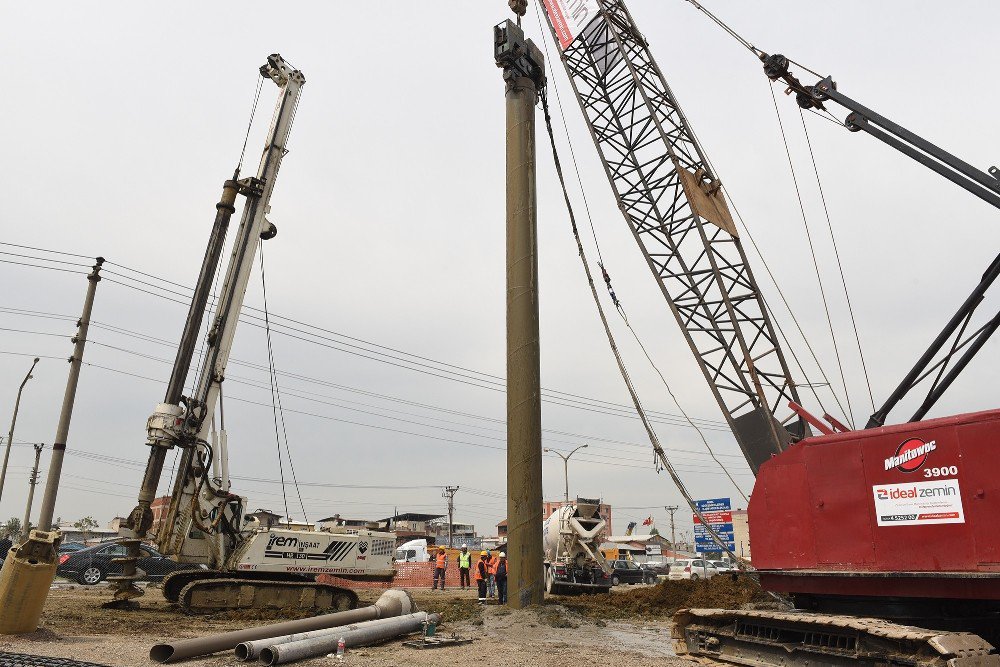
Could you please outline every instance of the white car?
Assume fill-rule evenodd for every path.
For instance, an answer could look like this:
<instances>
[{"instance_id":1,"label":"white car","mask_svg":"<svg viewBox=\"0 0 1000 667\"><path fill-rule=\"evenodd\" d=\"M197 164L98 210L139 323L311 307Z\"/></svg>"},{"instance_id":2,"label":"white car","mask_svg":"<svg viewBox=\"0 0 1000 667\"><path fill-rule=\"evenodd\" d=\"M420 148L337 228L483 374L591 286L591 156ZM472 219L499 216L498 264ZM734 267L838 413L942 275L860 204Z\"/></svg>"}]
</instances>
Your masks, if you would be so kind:
<instances>
[{"instance_id":1,"label":"white car","mask_svg":"<svg viewBox=\"0 0 1000 667\"><path fill-rule=\"evenodd\" d=\"M671 564L670 570L668 576L669 580L688 580L708 579L720 573L720 571L712 562L701 559L681 559Z\"/></svg>"},{"instance_id":2,"label":"white car","mask_svg":"<svg viewBox=\"0 0 1000 667\"><path fill-rule=\"evenodd\" d=\"M732 572L737 570L730 562L719 560L710 560L709 563L715 565L716 569L720 572Z\"/></svg>"}]
</instances>

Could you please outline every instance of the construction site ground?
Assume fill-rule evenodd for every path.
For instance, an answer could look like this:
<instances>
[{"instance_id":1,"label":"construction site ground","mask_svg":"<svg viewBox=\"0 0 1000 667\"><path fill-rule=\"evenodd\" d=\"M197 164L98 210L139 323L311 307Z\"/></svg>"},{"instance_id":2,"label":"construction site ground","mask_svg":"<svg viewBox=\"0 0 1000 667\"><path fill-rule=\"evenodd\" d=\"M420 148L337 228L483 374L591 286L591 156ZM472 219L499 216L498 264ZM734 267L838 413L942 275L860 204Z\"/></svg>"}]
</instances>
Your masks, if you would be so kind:
<instances>
[{"instance_id":1,"label":"construction site ground","mask_svg":"<svg viewBox=\"0 0 1000 667\"><path fill-rule=\"evenodd\" d=\"M348 651L346 662L361 667L399 665L409 661L444 661L450 664L484 664L500 667L524 665L562 667L579 662L605 663L612 654L633 667L691 664L675 656L670 635L670 615L680 607L738 607L765 601L752 582L719 577L707 582L673 581L651 586L621 586L609 594L574 597L551 596L542 607L528 610L514 610L493 604L479 605L474 591L452 589L447 591L411 590L419 609L443 614L444 622L438 633L473 639L471 644L419 651L402 646L400 640ZM99 605L111 597L107 588L60 585L50 591L40 628L32 634L0 637L0 652L69 658L117 667L155 664L147 658L151 645L169 639L199 637L303 616L286 610L225 612L206 616L186 616L164 600L155 586L149 586L139 611L104 610ZM220 667L240 664L230 651L178 663ZM297 663L304 665L330 664L335 661L325 656ZM375 601L379 591L361 591L362 605Z\"/></svg>"}]
</instances>

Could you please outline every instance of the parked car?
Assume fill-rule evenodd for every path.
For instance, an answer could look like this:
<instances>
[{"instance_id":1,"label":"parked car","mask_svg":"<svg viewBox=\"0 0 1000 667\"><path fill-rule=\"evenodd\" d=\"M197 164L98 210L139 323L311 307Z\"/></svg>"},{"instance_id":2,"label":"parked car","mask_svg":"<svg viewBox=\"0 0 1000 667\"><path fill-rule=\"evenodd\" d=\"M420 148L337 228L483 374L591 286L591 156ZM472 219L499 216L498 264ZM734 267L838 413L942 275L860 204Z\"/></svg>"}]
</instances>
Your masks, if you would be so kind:
<instances>
[{"instance_id":1,"label":"parked car","mask_svg":"<svg viewBox=\"0 0 1000 667\"><path fill-rule=\"evenodd\" d=\"M641 568L656 575L667 575L669 572L670 564L664 561L649 561L640 564L640 568Z\"/></svg>"},{"instance_id":2,"label":"parked car","mask_svg":"<svg viewBox=\"0 0 1000 667\"><path fill-rule=\"evenodd\" d=\"M106 579L109 575L120 573L121 567L119 563L112 563L112 559L126 556L126 547L117 543L111 543L82 548L76 551L60 554L57 575L75 580L84 585L94 585ZM168 574L177 570L192 569L202 567L197 565L178 563L165 557L151 547L144 545L140 549L138 568L145 572L147 580L158 581Z\"/></svg>"},{"instance_id":3,"label":"parked car","mask_svg":"<svg viewBox=\"0 0 1000 667\"><path fill-rule=\"evenodd\" d=\"M736 570L736 569L731 562L720 560L709 560L708 562L714 565L719 572L731 572Z\"/></svg>"},{"instance_id":4,"label":"parked car","mask_svg":"<svg viewBox=\"0 0 1000 667\"><path fill-rule=\"evenodd\" d=\"M677 561L671 565L670 571L668 576L670 580L683 580L685 579L696 580L704 578L710 578L720 573L718 569L711 561L706 561L702 559L683 559Z\"/></svg>"},{"instance_id":5,"label":"parked car","mask_svg":"<svg viewBox=\"0 0 1000 667\"><path fill-rule=\"evenodd\" d=\"M12 540L8 538L0 538L0 564L2 564L6 557L8 552L13 546Z\"/></svg>"},{"instance_id":6,"label":"parked car","mask_svg":"<svg viewBox=\"0 0 1000 667\"><path fill-rule=\"evenodd\" d=\"M639 584L656 583L656 574L642 568L631 560L619 559L610 562L613 566L612 579L612 585L629 584Z\"/></svg>"}]
</instances>

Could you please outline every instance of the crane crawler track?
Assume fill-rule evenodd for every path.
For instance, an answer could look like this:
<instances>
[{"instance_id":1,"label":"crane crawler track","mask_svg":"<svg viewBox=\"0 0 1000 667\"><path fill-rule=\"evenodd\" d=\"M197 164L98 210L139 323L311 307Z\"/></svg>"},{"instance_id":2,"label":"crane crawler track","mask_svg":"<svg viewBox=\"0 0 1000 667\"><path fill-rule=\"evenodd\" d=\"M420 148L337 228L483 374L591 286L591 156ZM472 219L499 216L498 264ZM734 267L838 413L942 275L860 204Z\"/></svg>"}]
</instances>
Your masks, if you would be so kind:
<instances>
[{"instance_id":1,"label":"crane crawler track","mask_svg":"<svg viewBox=\"0 0 1000 667\"><path fill-rule=\"evenodd\" d=\"M358 596L354 591L330 585L313 582L236 578L215 578L196 580L184 586L179 593L177 602L186 614L201 614L238 609L292 609L331 612L353 609L358 606Z\"/></svg>"},{"instance_id":2,"label":"crane crawler track","mask_svg":"<svg viewBox=\"0 0 1000 667\"><path fill-rule=\"evenodd\" d=\"M1000 667L1000 656L991 644L971 633L938 631L896 624L879 619L815 614L802 612L750 611L711 609L683 609L675 613L673 635L677 654L758 667L769 665L779 666L882 667L889 665L908 665L914 667Z\"/></svg>"}]
</instances>

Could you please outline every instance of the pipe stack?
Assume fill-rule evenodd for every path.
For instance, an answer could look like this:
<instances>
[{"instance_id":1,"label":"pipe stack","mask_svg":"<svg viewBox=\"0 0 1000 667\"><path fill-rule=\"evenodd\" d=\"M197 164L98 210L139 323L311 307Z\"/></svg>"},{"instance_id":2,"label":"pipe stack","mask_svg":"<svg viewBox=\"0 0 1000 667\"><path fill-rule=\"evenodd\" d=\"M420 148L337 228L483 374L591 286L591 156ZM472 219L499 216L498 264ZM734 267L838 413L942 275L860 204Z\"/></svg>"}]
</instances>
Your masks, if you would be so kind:
<instances>
[{"instance_id":1,"label":"pipe stack","mask_svg":"<svg viewBox=\"0 0 1000 667\"><path fill-rule=\"evenodd\" d=\"M336 613L231 632L207 637L156 644L150 649L150 659L160 663L168 663L235 648L240 643L325 629L379 619L386 619L412 613L416 607L408 592L398 589L391 589L383 593L375 604L370 606Z\"/></svg>"},{"instance_id":2,"label":"pipe stack","mask_svg":"<svg viewBox=\"0 0 1000 667\"><path fill-rule=\"evenodd\" d=\"M293 639L297 635L289 635L290 638L280 637L254 644L259 645L270 644L259 649L259 661L266 666L278 665L330 653L337 650L340 639L344 641L345 648L364 646L419 631L426 623L440 623L440 615L418 612L403 616L380 619L343 627L332 628L309 633L309 637ZM241 646L236 648L238 658L240 653Z\"/></svg>"}]
</instances>

